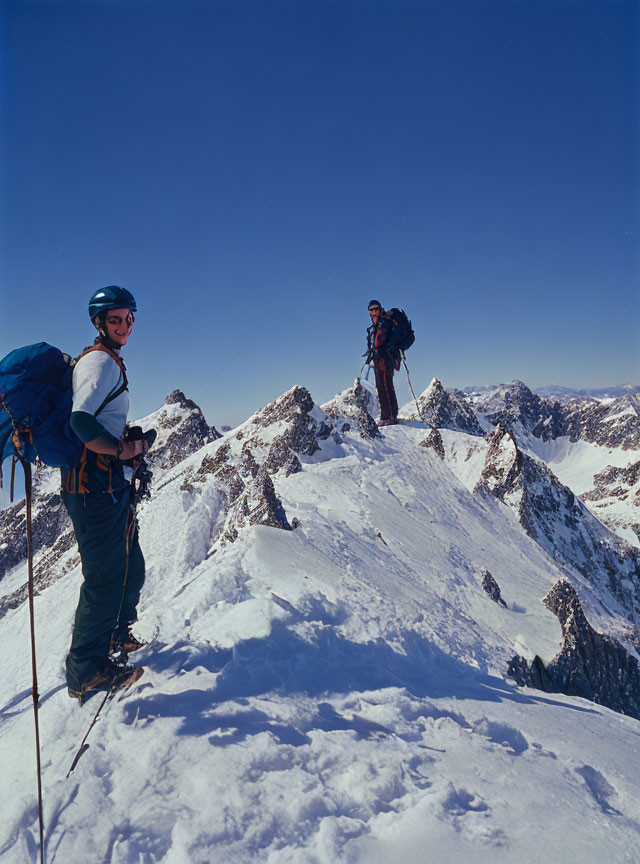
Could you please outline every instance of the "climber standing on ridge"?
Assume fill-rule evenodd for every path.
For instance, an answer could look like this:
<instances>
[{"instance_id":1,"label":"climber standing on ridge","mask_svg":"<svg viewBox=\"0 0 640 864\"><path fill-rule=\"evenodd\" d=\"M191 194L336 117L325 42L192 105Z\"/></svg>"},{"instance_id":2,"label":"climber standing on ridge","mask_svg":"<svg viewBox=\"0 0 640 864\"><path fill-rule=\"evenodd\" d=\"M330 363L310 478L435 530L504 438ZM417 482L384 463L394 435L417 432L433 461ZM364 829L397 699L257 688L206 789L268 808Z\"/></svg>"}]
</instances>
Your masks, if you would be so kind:
<instances>
[{"instance_id":1,"label":"climber standing on ridge","mask_svg":"<svg viewBox=\"0 0 640 864\"><path fill-rule=\"evenodd\" d=\"M376 385L380 406L380 418L378 422L379 426L397 425L398 404L393 382L394 370L400 369L400 353L397 348L391 348L392 324L380 302L372 299L367 307L372 323L367 330L367 362L371 363L374 367Z\"/></svg>"},{"instance_id":2,"label":"climber standing on ridge","mask_svg":"<svg viewBox=\"0 0 640 864\"><path fill-rule=\"evenodd\" d=\"M117 689L141 673L135 667L116 663L109 655L110 651L133 652L144 645L131 632L130 627L137 617L136 609L145 576L144 560L139 544L130 484L125 478L124 465L130 466L134 472L157 435L153 429L143 434L139 427L126 428L129 400L126 370L120 354L131 333L137 309L133 295L123 287L109 286L95 292L89 302L89 317L99 333L93 344L82 353L74 365L71 427L84 445L80 461L70 469L62 469L62 499L72 520L81 559L84 580L75 617L72 641L66 662L68 693L82 702L95 691Z\"/></svg>"}]
</instances>

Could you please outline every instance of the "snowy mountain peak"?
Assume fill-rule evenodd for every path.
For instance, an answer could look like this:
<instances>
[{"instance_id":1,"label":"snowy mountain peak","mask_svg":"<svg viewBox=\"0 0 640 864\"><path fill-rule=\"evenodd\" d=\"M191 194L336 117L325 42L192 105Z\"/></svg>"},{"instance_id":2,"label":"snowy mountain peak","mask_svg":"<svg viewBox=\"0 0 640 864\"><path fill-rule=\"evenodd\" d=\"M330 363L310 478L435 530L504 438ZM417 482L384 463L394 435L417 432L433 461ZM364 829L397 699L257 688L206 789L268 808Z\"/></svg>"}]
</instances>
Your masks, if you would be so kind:
<instances>
[{"instance_id":1,"label":"snowy mountain peak","mask_svg":"<svg viewBox=\"0 0 640 864\"><path fill-rule=\"evenodd\" d=\"M493 495L515 511L525 531L543 547L557 561L562 561L605 595L637 628L640 624L640 552L605 528L587 509L568 487L563 485L545 464L520 449L512 432L499 424L491 439L484 466L475 490Z\"/></svg>"},{"instance_id":2,"label":"snowy mountain peak","mask_svg":"<svg viewBox=\"0 0 640 864\"><path fill-rule=\"evenodd\" d=\"M510 384L502 385L492 392L471 397L475 409L480 413L493 425L501 424L509 428L523 431L543 440L550 440L563 433L564 428L562 412L559 403L544 399L533 392L528 386L518 379L514 379Z\"/></svg>"},{"instance_id":3,"label":"snowy mountain peak","mask_svg":"<svg viewBox=\"0 0 640 864\"><path fill-rule=\"evenodd\" d=\"M429 385L418 398L419 413L416 409L415 403L410 402L401 409L400 414L410 419L425 419L431 426L441 429L447 429L459 431L478 436L484 435L484 431L472 406L468 403L464 394L458 391L447 391L437 378L433 378Z\"/></svg>"},{"instance_id":4,"label":"snowy mountain peak","mask_svg":"<svg viewBox=\"0 0 640 864\"><path fill-rule=\"evenodd\" d=\"M434 376L429 383L427 387L420 396L423 397L428 398L430 394L435 393L444 393L445 389L440 381Z\"/></svg>"},{"instance_id":5,"label":"snowy mountain peak","mask_svg":"<svg viewBox=\"0 0 640 864\"><path fill-rule=\"evenodd\" d=\"M164 404L168 405L173 404L177 404L186 409L200 411L199 406L192 400L187 397L181 389L174 389L166 398Z\"/></svg>"},{"instance_id":6,"label":"snowy mountain peak","mask_svg":"<svg viewBox=\"0 0 640 864\"><path fill-rule=\"evenodd\" d=\"M502 424L498 423L491 437L482 473L476 487L476 491L486 490L502 500L509 494L519 491L518 480L522 463L522 454L518 447L511 431Z\"/></svg>"},{"instance_id":7,"label":"snowy mountain peak","mask_svg":"<svg viewBox=\"0 0 640 864\"><path fill-rule=\"evenodd\" d=\"M321 406L326 415L336 420L344 419L353 424L361 436L367 438L374 438L378 433L378 428L373 415L378 413L378 400L371 392L363 386L359 377L356 378L352 387L346 389Z\"/></svg>"},{"instance_id":8,"label":"snowy mountain peak","mask_svg":"<svg viewBox=\"0 0 640 864\"><path fill-rule=\"evenodd\" d=\"M155 429L157 436L154 446L147 460L154 471L165 470L170 468L211 441L221 437L219 432L213 427L209 426L200 407L180 390L176 389L166 397L162 407L136 422L145 429Z\"/></svg>"}]
</instances>

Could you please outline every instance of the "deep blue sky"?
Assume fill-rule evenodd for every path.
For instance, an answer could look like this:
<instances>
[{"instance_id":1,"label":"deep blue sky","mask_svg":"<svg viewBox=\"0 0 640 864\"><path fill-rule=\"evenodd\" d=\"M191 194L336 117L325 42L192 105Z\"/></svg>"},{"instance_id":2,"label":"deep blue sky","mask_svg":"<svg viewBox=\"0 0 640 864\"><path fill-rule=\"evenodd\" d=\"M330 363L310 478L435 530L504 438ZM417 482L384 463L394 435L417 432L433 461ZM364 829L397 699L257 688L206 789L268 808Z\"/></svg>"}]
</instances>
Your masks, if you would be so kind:
<instances>
[{"instance_id":1,"label":"deep blue sky","mask_svg":"<svg viewBox=\"0 0 640 864\"><path fill-rule=\"evenodd\" d=\"M638 380L638 5L634 2L289 2L18 2L2 4L2 300L0 351L43 339L75 353L92 338L85 302L97 286L122 283L138 297L139 315L126 357L131 375L134 415L153 410L173 387L181 387L202 406L210 422L234 424L296 382L308 386L318 402L349 385L360 368L368 299L407 308L418 336L408 358L417 390L436 375L448 386L511 380L590 387ZM400 402L408 400L406 380L398 384Z\"/></svg>"}]
</instances>

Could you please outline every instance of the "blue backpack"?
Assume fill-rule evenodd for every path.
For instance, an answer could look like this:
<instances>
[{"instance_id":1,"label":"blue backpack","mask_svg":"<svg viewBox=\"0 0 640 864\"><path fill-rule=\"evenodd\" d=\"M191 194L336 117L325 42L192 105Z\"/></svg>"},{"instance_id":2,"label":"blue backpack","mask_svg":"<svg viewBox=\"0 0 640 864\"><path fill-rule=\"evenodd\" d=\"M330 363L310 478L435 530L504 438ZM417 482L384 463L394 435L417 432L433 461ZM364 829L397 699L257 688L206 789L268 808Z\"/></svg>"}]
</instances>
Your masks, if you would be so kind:
<instances>
[{"instance_id":1,"label":"blue backpack","mask_svg":"<svg viewBox=\"0 0 640 864\"><path fill-rule=\"evenodd\" d=\"M72 403L72 373L77 360L44 342L13 350L0 361L0 468L5 459L13 455L25 462L34 463L38 461L52 467L71 467L79 461L84 445L70 427ZM95 415L127 388L127 380L121 360L117 359L123 371L123 383L109 394ZM89 348L82 356L90 351L103 349Z\"/></svg>"}]
</instances>

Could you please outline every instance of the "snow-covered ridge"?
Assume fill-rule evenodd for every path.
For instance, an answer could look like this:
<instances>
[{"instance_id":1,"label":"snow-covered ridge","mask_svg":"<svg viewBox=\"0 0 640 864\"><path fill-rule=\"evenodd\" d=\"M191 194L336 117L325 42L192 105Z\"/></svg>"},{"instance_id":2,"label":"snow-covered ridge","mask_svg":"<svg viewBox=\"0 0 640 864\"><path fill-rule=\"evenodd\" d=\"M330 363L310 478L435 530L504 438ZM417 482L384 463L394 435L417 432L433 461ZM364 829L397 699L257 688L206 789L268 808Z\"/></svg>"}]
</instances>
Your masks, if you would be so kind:
<instances>
[{"instance_id":1,"label":"snow-covered ridge","mask_svg":"<svg viewBox=\"0 0 640 864\"><path fill-rule=\"evenodd\" d=\"M425 843L447 862L565 860L625 862L637 844L640 819L635 764L628 758L637 740L637 721L580 698L517 689L505 672L514 654L548 664L563 646L563 622L540 601L564 578L574 586L587 619L611 637L633 664L634 655L619 641L632 634L625 596L613 593L605 571L583 573L565 546L557 559L545 543L558 518L571 539L589 529L588 512L572 504L573 527L565 525L561 484L505 429L488 438L460 430L457 410L447 415L456 428L431 429L419 420L378 431L371 415L376 406L355 384L321 407L304 387L294 387L217 440L192 439L183 454L169 448L155 454L154 494L138 512L148 572L138 632L149 637L158 628L158 640L140 655L146 674L123 702L111 702L71 780L63 779L90 717L64 693L62 670L81 575L77 566L42 589L36 601L48 859L71 862L103 860L204 864L210 862L351 862L423 860ZM15 792L3 807L1 861L33 860L34 841L33 772L23 770L32 744L27 611L23 603L2 619L1 735L7 781ZM473 492L482 476L499 495ZM597 537L617 548L615 538L601 525ZM24 564L12 566L11 579L24 582ZM536 537L523 526L522 513L530 514ZM165 410L168 443L174 408ZM554 790L549 806L542 790Z\"/></svg>"}]
</instances>

